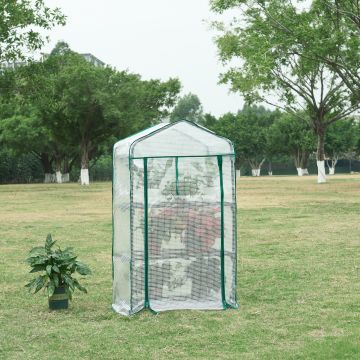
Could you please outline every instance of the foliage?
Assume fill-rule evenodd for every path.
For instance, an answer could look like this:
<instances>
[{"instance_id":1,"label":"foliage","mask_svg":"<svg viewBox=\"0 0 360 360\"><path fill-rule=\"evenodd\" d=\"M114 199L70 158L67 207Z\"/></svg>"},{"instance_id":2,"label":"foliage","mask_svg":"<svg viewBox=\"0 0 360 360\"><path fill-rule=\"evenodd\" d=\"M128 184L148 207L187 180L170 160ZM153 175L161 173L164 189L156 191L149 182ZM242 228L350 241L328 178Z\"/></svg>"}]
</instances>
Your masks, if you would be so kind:
<instances>
[{"instance_id":1,"label":"foliage","mask_svg":"<svg viewBox=\"0 0 360 360\"><path fill-rule=\"evenodd\" d=\"M309 48L309 56L314 59L319 60L328 66L334 72L339 76L351 92L351 96L354 102L360 102L360 75L359 71L360 65L360 57L358 56L360 48L360 8L358 0L314 0L312 6L321 20L322 24L322 37L316 40L315 45L308 37L304 36L298 37L298 41L303 46Z\"/></svg>"},{"instance_id":2,"label":"foliage","mask_svg":"<svg viewBox=\"0 0 360 360\"><path fill-rule=\"evenodd\" d=\"M44 172L51 172L53 162L57 171L69 172L76 161L81 160L81 168L88 168L90 160L108 152L115 141L151 125L166 117L180 89L180 83L176 78L167 81L153 80L142 80L140 76L126 71L119 72L109 67L97 67L89 63L80 55L72 51L66 43L59 42L48 57L43 62L31 63L18 69L0 74L0 84L5 90L0 97L0 138L9 148L15 147L22 153L30 151L35 152L44 164ZM13 122L15 115L17 120ZM20 146L26 142L26 146Z\"/></svg>"},{"instance_id":3,"label":"foliage","mask_svg":"<svg viewBox=\"0 0 360 360\"><path fill-rule=\"evenodd\" d=\"M49 234L46 239L44 247L35 247L30 251L29 256L26 261L32 269L29 273L43 272L43 274L35 278L26 285L29 291L33 291L36 293L43 288L45 289L49 297L52 296L56 288L64 286L70 300L73 292L77 289L83 292L87 293L87 291L72 274L76 272L84 276L92 274L88 266L78 261L77 256L73 253L72 248L67 247L63 251L59 248L55 250L52 249L56 242L52 240L51 234Z\"/></svg>"},{"instance_id":4,"label":"foliage","mask_svg":"<svg viewBox=\"0 0 360 360\"><path fill-rule=\"evenodd\" d=\"M233 21L228 28L223 24L217 24L217 28L222 34L217 39L220 57L224 63L232 64L241 59L240 67L231 66L221 78L222 82L231 84L233 90L242 93L247 101L253 102L261 101L273 104L292 113L302 121L311 120L313 128L318 138L317 153L318 160L324 160L324 138L327 127L332 123L345 118L360 107L359 102L338 72L323 59L324 57L339 58L345 54L350 59L357 58L360 47L360 37L353 37L353 28L345 25L335 32L330 23L328 9L321 7L321 1L313 1L309 7L304 6L301 10L294 3L284 0L256 1L238 0L212 0L213 10L221 13L227 9L236 8L240 10L240 18ZM315 54L322 53L321 58Z\"/></svg>"},{"instance_id":5,"label":"foliage","mask_svg":"<svg viewBox=\"0 0 360 360\"><path fill-rule=\"evenodd\" d=\"M44 175L41 164L37 156L31 153L25 154L20 155L6 148L2 147L0 150L0 184L11 183L25 183L40 182L43 178Z\"/></svg>"},{"instance_id":6,"label":"foliage","mask_svg":"<svg viewBox=\"0 0 360 360\"><path fill-rule=\"evenodd\" d=\"M17 154L22 154L32 152L39 153L47 147L48 133L46 128L44 128L38 118L32 114L28 116L22 115L16 115L0 120L0 143L6 144L9 147Z\"/></svg>"},{"instance_id":7,"label":"foliage","mask_svg":"<svg viewBox=\"0 0 360 360\"><path fill-rule=\"evenodd\" d=\"M217 122L217 118L213 115L209 113L205 113L203 119L198 123L201 125L209 129L213 129Z\"/></svg>"},{"instance_id":8,"label":"foliage","mask_svg":"<svg viewBox=\"0 0 360 360\"><path fill-rule=\"evenodd\" d=\"M355 124L354 119L349 119L342 122L332 124L329 128L326 135L325 142L325 150L327 157L333 159L337 158L338 159L349 153L353 151L356 145L357 139L357 131Z\"/></svg>"},{"instance_id":9,"label":"foliage","mask_svg":"<svg viewBox=\"0 0 360 360\"><path fill-rule=\"evenodd\" d=\"M269 128L276 117L280 115L280 113L267 110L263 107L251 106L246 105L243 109L236 114L228 113L219 118L216 124L212 129L218 134L228 138L233 142L235 149L237 166L240 167L241 163L245 160L249 162L252 168L257 169L263 161L269 154L268 142L267 138Z\"/></svg>"},{"instance_id":10,"label":"foliage","mask_svg":"<svg viewBox=\"0 0 360 360\"><path fill-rule=\"evenodd\" d=\"M203 119L203 111L202 106L200 100L196 94L188 93L179 99L176 105L170 115L170 122L174 122L182 120L186 120L197 123L201 123Z\"/></svg>"},{"instance_id":11,"label":"foliage","mask_svg":"<svg viewBox=\"0 0 360 360\"><path fill-rule=\"evenodd\" d=\"M0 62L7 61L15 61L26 58L24 54L27 51L32 51L40 49L45 42L41 34L40 29L48 30L57 25L65 25L65 17L58 8L52 9L45 5L45 0L20 0L14 1L4 0L0 0Z\"/></svg>"},{"instance_id":12,"label":"foliage","mask_svg":"<svg viewBox=\"0 0 360 360\"><path fill-rule=\"evenodd\" d=\"M355 151L358 156L360 156L360 119L358 118L356 118L355 125L355 129L356 133L355 137L356 137L355 147Z\"/></svg>"},{"instance_id":13,"label":"foliage","mask_svg":"<svg viewBox=\"0 0 360 360\"><path fill-rule=\"evenodd\" d=\"M294 157L296 168L300 168L304 169L307 168L307 161L311 152L315 151L316 145L316 140L310 125L309 122L300 121L290 114L284 113L280 117L276 118L269 130L268 143L269 148L271 148L274 153L278 155L290 155Z\"/></svg>"}]
</instances>

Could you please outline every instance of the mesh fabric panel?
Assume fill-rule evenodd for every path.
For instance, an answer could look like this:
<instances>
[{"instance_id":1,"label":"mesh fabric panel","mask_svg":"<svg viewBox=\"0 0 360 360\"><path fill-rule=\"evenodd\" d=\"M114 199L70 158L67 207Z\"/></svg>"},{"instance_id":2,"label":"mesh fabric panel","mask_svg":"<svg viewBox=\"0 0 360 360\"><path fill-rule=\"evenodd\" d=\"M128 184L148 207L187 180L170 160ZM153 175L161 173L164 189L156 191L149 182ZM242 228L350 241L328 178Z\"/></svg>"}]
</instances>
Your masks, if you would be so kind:
<instances>
[{"instance_id":1,"label":"mesh fabric panel","mask_svg":"<svg viewBox=\"0 0 360 360\"><path fill-rule=\"evenodd\" d=\"M221 286L220 277L220 244L219 240L220 216L218 182L218 172L210 172L211 167L216 168L216 158L178 158L178 171L176 171L176 162L174 158L164 159L152 159L148 174L149 220L149 295L151 308L157 311L172 308L222 308L220 293ZM154 181L158 176L157 172L159 168L163 169L160 183ZM178 173L178 184L176 184L176 173Z\"/></svg>"},{"instance_id":2,"label":"mesh fabric panel","mask_svg":"<svg viewBox=\"0 0 360 360\"><path fill-rule=\"evenodd\" d=\"M147 177L148 197L148 292L150 307L156 311L172 309L218 309L223 307L221 296L221 267L220 223L221 211L218 164L216 157L170 158L148 159L148 173ZM132 302L134 307L138 307L144 300L144 197L143 166L141 159L133 161L132 234ZM227 238L225 253L225 271L227 300L231 303L235 303L234 295L234 270L233 237L234 232L232 190L231 185L227 204L230 220L225 222Z\"/></svg>"},{"instance_id":3,"label":"mesh fabric panel","mask_svg":"<svg viewBox=\"0 0 360 360\"><path fill-rule=\"evenodd\" d=\"M132 296L131 301L132 311L136 312L136 309L144 307L145 296L144 287L145 289L144 274L145 269L144 252L144 171L143 160L132 160L131 163L131 238L131 250L132 254L131 261L131 292Z\"/></svg>"},{"instance_id":4,"label":"mesh fabric panel","mask_svg":"<svg viewBox=\"0 0 360 360\"><path fill-rule=\"evenodd\" d=\"M223 173L224 195L224 244L225 266L225 283L226 303L234 307L237 307L236 298L236 273L237 269L236 264L237 259L236 252L236 221L235 180L235 168L234 157L223 157Z\"/></svg>"},{"instance_id":5,"label":"mesh fabric panel","mask_svg":"<svg viewBox=\"0 0 360 360\"><path fill-rule=\"evenodd\" d=\"M130 181L129 183L130 174L128 166L128 159L123 157L119 158L114 157L114 164L113 187L113 236L114 238L113 245L113 308L118 312L129 315L131 311L130 301L131 297L130 280L130 261L131 257L130 244L130 238L131 234L130 227Z\"/></svg>"}]
</instances>

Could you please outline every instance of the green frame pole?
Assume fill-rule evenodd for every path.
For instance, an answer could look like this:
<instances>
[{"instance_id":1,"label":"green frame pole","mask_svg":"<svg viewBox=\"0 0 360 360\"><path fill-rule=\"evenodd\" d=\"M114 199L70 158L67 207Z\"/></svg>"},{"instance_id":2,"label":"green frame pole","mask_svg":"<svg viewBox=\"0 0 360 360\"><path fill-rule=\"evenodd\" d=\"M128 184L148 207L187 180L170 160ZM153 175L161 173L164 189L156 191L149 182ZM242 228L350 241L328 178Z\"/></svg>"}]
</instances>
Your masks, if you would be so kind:
<instances>
[{"instance_id":1,"label":"green frame pole","mask_svg":"<svg viewBox=\"0 0 360 360\"><path fill-rule=\"evenodd\" d=\"M178 157L175 157L175 168L176 184L176 195L179 195L178 180L179 176L178 163L178 159L179 161Z\"/></svg>"},{"instance_id":2,"label":"green frame pole","mask_svg":"<svg viewBox=\"0 0 360 360\"><path fill-rule=\"evenodd\" d=\"M145 299L144 308L150 308L149 298L148 279L148 175L147 171L148 159L144 157L143 161L144 173L144 285Z\"/></svg>"},{"instance_id":3,"label":"green frame pole","mask_svg":"<svg viewBox=\"0 0 360 360\"><path fill-rule=\"evenodd\" d=\"M226 301L225 284L225 267L224 244L224 198L223 175L222 167L223 163L222 155L218 155L217 158L219 171L220 187L220 191L221 213L221 248L220 252L221 264L221 296L222 302L224 309L228 308L229 306Z\"/></svg>"}]
</instances>

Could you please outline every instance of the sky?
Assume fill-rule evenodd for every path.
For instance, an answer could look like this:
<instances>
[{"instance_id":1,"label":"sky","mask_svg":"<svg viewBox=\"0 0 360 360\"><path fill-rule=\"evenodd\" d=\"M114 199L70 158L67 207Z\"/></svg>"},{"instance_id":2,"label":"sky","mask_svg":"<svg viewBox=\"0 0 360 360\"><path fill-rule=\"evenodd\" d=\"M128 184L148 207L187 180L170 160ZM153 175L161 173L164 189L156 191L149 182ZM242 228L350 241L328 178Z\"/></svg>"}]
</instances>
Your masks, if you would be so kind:
<instances>
[{"instance_id":1,"label":"sky","mask_svg":"<svg viewBox=\"0 0 360 360\"><path fill-rule=\"evenodd\" d=\"M218 59L216 46L213 40L216 33L210 27L209 22L217 18L210 10L209 0L105 0L101 1L89 0L46 0L46 4L51 7L60 7L67 18L67 24L63 27L56 27L46 34L50 36L50 42L41 50L48 53L59 40L67 42L73 50L82 53L91 53L106 63L120 70L126 69L139 74L145 79L155 78L165 80L171 77L178 77L183 85L182 94L190 92L198 95L205 111L218 116L230 111L235 112L244 106L241 95L230 93L228 85L218 85L219 74L225 70Z\"/></svg>"}]
</instances>

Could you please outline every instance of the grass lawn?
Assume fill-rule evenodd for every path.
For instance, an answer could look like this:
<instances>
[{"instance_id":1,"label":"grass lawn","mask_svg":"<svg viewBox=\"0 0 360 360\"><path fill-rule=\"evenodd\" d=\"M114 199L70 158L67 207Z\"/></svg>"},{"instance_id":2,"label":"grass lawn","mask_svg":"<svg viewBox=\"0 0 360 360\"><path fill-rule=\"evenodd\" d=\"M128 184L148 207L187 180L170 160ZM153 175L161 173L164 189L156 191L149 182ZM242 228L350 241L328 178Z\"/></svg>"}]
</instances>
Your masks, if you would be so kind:
<instances>
[{"instance_id":1,"label":"grass lawn","mask_svg":"<svg viewBox=\"0 0 360 360\"><path fill-rule=\"evenodd\" d=\"M0 185L0 359L250 359L360 359L360 175L333 176L327 184L317 185L314 177L241 178L238 182L238 300L241 306L238 310L216 311L170 311L156 316L146 310L130 318L122 317L111 310L112 289L111 276L111 183L96 183L87 188L75 184L51 185ZM60 312L49 312L44 294L29 295L23 286L31 278L24 260L30 247L42 244L48 231L64 246L74 246L81 260L89 264L94 274L83 282L89 289L89 295L77 293L69 310Z\"/></svg>"}]
</instances>

